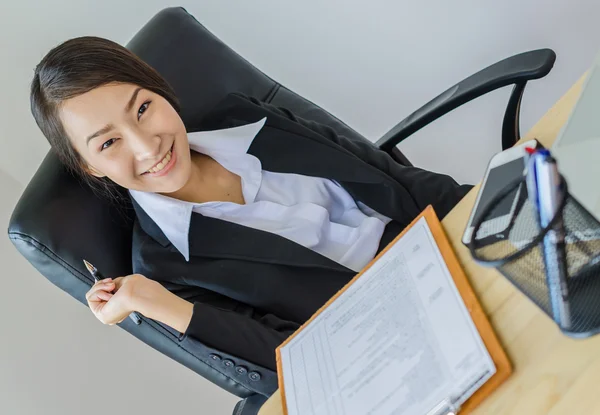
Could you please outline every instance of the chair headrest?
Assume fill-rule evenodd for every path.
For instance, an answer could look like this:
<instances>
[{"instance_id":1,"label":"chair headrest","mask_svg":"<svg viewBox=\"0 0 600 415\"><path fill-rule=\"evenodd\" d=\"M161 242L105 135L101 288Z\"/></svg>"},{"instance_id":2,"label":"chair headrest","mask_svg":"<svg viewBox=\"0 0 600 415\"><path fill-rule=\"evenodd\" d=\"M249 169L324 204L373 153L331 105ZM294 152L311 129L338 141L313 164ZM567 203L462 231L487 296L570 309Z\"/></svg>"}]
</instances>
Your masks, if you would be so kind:
<instances>
[{"instance_id":1,"label":"chair headrest","mask_svg":"<svg viewBox=\"0 0 600 415\"><path fill-rule=\"evenodd\" d=\"M220 40L182 8L168 8L157 14L132 38L127 47L161 74L173 88L181 104L181 116L188 131L194 128L202 117L228 94L238 92L267 101L278 84L259 70Z\"/></svg>"}]
</instances>

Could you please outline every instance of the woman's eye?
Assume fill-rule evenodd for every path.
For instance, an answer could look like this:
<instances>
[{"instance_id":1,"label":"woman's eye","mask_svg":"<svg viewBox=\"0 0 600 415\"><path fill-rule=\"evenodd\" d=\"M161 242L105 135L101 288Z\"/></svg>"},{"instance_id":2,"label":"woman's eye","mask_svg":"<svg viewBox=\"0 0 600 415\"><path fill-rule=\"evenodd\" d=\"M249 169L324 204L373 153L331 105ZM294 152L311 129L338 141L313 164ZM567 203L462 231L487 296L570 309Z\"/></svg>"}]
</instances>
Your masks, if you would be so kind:
<instances>
[{"instance_id":1,"label":"woman's eye","mask_svg":"<svg viewBox=\"0 0 600 415\"><path fill-rule=\"evenodd\" d=\"M103 143L101 147L101 151L104 150L112 145L116 139L112 138Z\"/></svg>"},{"instance_id":2,"label":"woman's eye","mask_svg":"<svg viewBox=\"0 0 600 415\"><path fill-rule=\"evenodd\" d=\"M138 119L140 118L142 114L146 111L150 104L150 101L146 101L148 102L143 103L140 107L138 111Z\"/></svg>"}]
</instances>

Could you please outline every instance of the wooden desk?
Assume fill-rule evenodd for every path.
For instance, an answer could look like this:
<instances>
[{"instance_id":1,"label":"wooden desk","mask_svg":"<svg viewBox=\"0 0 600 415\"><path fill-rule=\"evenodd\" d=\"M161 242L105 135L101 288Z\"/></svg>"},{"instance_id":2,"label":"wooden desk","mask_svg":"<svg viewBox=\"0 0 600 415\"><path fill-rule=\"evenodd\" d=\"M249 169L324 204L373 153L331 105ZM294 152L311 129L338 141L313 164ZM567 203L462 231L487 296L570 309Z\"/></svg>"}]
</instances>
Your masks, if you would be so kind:
<instances>
[{"instance_id":1,"label":"wooden desk","mask_svg":"<svg viewBox=\"0 0 600 415\"><path fill-rule=\"evenodd\" d=\"M600 414L600 335L586 340L573 340L561 335L554 323L495 270L481 267L473 262L468 251L460 241L476 195L475 188L441 221L449 239L463 267L515 369L512 377L478 407L472 414L477 415L513 414L518 415L585 415ZM522 140L537 138L546 146L550 146L566 121L579 94L584 78L582 77L544 116ZM260 410L259 415L282 415L281 396L277 391Z\"/></svg>"}]
</instances>

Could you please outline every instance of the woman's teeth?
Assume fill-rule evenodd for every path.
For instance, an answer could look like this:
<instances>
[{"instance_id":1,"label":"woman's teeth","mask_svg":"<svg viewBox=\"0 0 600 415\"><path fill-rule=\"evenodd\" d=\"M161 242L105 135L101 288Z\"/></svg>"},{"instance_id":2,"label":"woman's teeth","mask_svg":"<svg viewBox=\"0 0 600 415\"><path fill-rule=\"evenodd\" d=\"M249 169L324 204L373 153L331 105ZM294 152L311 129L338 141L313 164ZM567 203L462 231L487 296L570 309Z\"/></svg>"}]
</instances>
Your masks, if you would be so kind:
<instances>
[{"instance_id":1,"label":"woman's teeth","mask_svg":"<svg viewBox=\"0 0 600 415\"><path fill-rule=\"evenodd\" d=\"M154 167L147 171L147 172L151 173L155 173L160 171L167 165L171 158L172 152L172 150L169 150L165 157Z\"/></svg>"}]
</instances>

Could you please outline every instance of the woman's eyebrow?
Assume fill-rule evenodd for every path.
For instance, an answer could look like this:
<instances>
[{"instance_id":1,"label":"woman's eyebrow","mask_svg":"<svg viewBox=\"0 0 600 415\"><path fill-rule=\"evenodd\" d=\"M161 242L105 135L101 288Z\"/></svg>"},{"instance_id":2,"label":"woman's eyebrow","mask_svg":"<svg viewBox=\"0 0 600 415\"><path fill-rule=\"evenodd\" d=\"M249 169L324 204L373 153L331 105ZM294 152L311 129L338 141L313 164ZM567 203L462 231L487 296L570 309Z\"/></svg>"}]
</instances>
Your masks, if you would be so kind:
<instances>
[{"instance_id":1,"label":"woman's eyebrow","mask_svg":"<svg viewBox=\"0 0 600 415\"><path fill-rule=\"evenodd\" d=\"M89 145L90 140L99 136L107 133L113 129L114 129L114 126L111 124L109 124L104 127L96 132L92 134L86 138L86 145Z\"/></svg>"},{"instance_id":2,"label":"woman's eyebrow","mask_svg":"<svg viewBox=\"0 0 600 415\"><path fill-rule=\"evenodd\" d=\"M111 124L109 124L104 127L96 132L90 135L86 139L86 145L89 145L89 141L99 136L107 133L115 127ZM137 87L132 94L132 95L125 108L126 113L130 111L135 103L138 95L139 91L143 89L142 87Z\"/></svg>"},{"instance_id":3,"label":"woman's eyebrow","mask_svg":"<svg viewBox=\"0 0 600 415\"><path fill-rule=\"evenodd\" d=\"M125 108L125 111L126 113L130 111L135 103L137 96L140 90L144 88L141 87L139 87L135 89L128 103Z\"/></svg>"}]
</instances>

